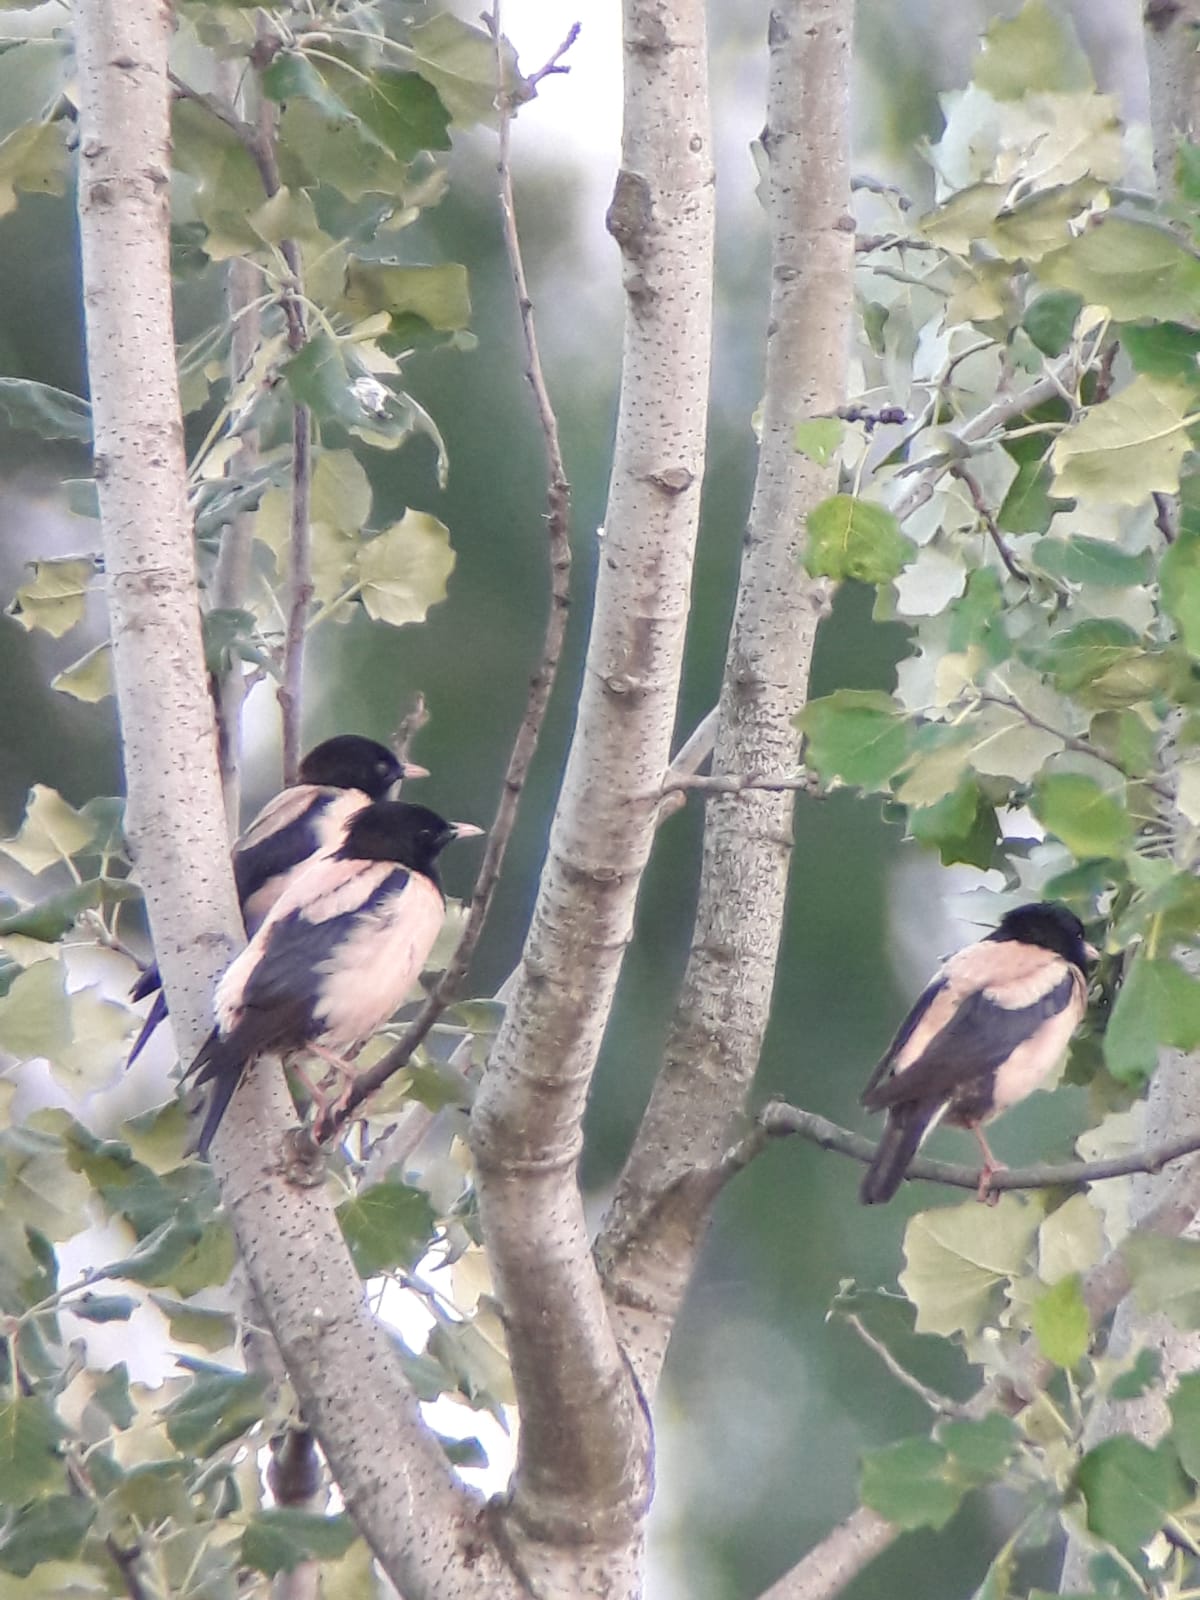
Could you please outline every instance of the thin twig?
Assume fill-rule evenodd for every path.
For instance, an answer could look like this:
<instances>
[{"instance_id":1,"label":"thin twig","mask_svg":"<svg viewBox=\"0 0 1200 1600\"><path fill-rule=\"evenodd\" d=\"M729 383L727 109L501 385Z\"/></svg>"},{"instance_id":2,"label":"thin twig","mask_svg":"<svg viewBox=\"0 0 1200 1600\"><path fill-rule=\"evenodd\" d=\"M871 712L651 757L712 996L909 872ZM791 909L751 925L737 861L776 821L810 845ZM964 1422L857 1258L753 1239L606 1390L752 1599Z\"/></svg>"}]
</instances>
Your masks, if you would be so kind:
<instances>
[{"instance_id":1,"label":"thin twig","mask_svg":"<svg viewBox=\"0 0 1200 1600\"><path fill-rule=\"evenodd\" d=\"M1066 749L1078 754L1091 757L1113 769L1128 781L1143 784L1165 801L1174 804L1174 797L1167 785L1152 777L1132 774L1125 769L1118 760L1084 739L1066 733L1030 711L1014 697L981 691L976 697L979 703L996 705L1016 712L1030 725L1060 740Z\"/></svg>"},{"instance_id":2,"label":"thin twig","mask_svg":"<svg viewBox=\"0 0 1200 1600\"><path fill-rule=\"evenodd\" d=\"M852 1313L843 1313L843 1319L849 1324L895 1378L919 1398L936 1414L959 1418L966 1417L970 1414L966 1406L925 1385L902 1365L884 1343L867 1329L860 1317Z\"/></svg>"},{"instance_id":3,"label":"thin twig","mask_svg":"<svg viewBox=\"0 0 1200 1600\"><path fill-rule=\"evenodd\" d=\"M876 1153L876 1143L820 1116L778 1100L765 1106L757 1117L754 1128L724 1154L712 1169L713 1180L721 1185L749 1165L774 1139L794 1135L867 1165ZM997 1170L989 1176L989 1190L1001 1191L1081 1186L1098 1181L1136 1174L1152 1174L1200 1149L1200 1129L1151 1148L1097 1160L1039 1164ZM908 1178L977 1192L983 1174L978 1167L943 1162L917 1157L908 1167Z\"/></svg>"},{"instance_id":4,"label":"thin twig","mask_svg":"<svg viewBox=\"0 0 1200 1600\"><path fill-rule=\"evenodd\" d=\"M399 759L404 763L408 759L412 742L420 731L430 720L425 697L421 691L415 691L409 709L400 721L392 738L392 748Z\"/></svg>"},{"instance_id":5,"label":"thin twig","mask_svg":"<svg viewBox=\"0 0 1200 1600\"><path fill-rule=\"evenodd\" d=\"M510 147L513 108L501 84L497 97L499 128L497 167L502 228L525 343L525 375L533 394L547 461L546 533L549 558L550 606L540 659L531 679L524 713L515 739L459 946L427 1002L397 1045L357 1079L343 1109L317 1130L323 1136L334 1134L370 1095L404 1066L455 997L466 974L490 908L521 797L546 714L564 642L570 598L570 487L562 457L557 419L545 380L515 214ZM502 77L499 0L495 0L487 22L495 40L498 82Z\"/></svg>"},{"instance_id":6,"label":"thin twig","mask_svg":"<svg viewBox=\"0 0 1200 1600\"><path fill-rule=\"evenodd\" d=\"M998 399L961 427L953 437L957 446L978 446L1014 419L1059 396L1064 385L1072 386L1093 357L1078 357L1073 354L1061 359L1042 377L1024 389ZM926 460L913 463L910 469L917 479L891 509L901 524L933 496L938 478L961 456L947 451L941 451Z\"/></svg>"},{"instance_id":7,"label":"thin twig","mask_svg":"<svg viewBox=\"0 0 1200 1600\"><path fill-rule=\"evenodd\" d=\"M238 116L234 107L215 95L197 90L170 70L166 73L168 80L180 98L189 100L201 106L230 129L251 153L255 153L256 133L252 125Z\"/></svg>"},{"instance_id":8,"label":"thin twig","mask_svg":"<svg viewBox=\"0 0 1200 1600\"><path fill-rule=\"evenodd\" d=\"M972 502L1004 565L1011 576L1026 585L1030 585L1031 577L1018 563L1009 549L995 517L989 507L978 480L960 463L953 463L949 469L950 475L962 482L970 494Z\"/></svg>"},{"instance_id":9,"label":"thin twig","mask_svg":"<svg viewBox=\"0 0 1200 1600\"><path fill-rule=\"evenodd\" d=\"M568 33L543 66L528 77L525 81L527 88L532 91L541 80L550 75L569 73L570 67L562 64L562 58L576 42L581 32L581 23L577 21L571 25ZM498 20L494 12L489 24L496 38L499 48L499 33Z\"/></svg>"}]
</instances>

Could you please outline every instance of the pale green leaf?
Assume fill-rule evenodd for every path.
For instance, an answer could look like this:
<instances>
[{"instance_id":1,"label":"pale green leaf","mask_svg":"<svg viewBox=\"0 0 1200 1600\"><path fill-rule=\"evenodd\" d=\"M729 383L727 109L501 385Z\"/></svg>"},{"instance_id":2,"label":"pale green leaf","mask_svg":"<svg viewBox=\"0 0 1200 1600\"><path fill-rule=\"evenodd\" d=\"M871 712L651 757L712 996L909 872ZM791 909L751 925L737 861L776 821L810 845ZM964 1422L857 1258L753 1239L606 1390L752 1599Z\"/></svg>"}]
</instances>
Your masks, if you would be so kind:
<instances>
[{"instance_id":1,"label":"pale green leaf","mask_svg":"<svg viewBox=\"0 0 1200 1600\"><path fill-rule=\"evenodd\" d=\"M1125 389L1088 411L1081 421L1058 436L1052 449L1055 495L1077 496L1129 505L1139 504L1155 492L1174 493L1179 487L1179 466L1188 448L1186 421L1192 409L1194 396L1182 385L1138 375Z\"/></svg>"},{"instance_id":2,"label":"pale green leaf","mask_svg":"<svg viewBox=\"0 0 1200 1600\"><path fill-rule=\"evenodd\" d=\"M356 319L366 318L381 310L394 317L407 314L417 316L439 331L456 331L468 326L471 311L466 268L456 262L437 265L412 265L350 258L341 307Z\"/></svg>"},{"instance_id":3,"label":"pale green leaf","mask_svg":"<svg viewBox=\"0 0 1200 1600\"><path fill-rule=\"evenodd\" d=\"M0 1503L20 1504L34 1498L41 1489L63 1478L63 1465L56 1448L65 1431L50 1406L39 1396L18 1396L0 1402Z\"/></svg>"},{"instance_id":4,"label":"pale green leaf","mask_svg":"<svg viewBox=\"0 0 1200 1600\"><path fill-rule=\"evenodd\" d=\"M35 577L17 590L8 612L28 630L39 629L58 639L81 621L85 613L88 593L96 574L95 559L89 557L54 559L31 562Z\"/></svg>"},{"instance_id":5,"label":"pale green leaf","mask_svg":"<svg viewBox=\"0 0 1200 1600\"><path fill-rule=\"evenodd\" d=\"M1076 1481L1086 1503L1088 1529L1113 1545L1128 1559L1137 1558L1143 1545L1159 1530L1168 1513L1186 1503L1189 1493L1177 1461L1168 1451L1152 1449L1127 1434L1104 1440L1085 1455L1077 1470Z\"/></svg>"},{"instance_id":6,"label":"pale green leaf","mask_svg":"<svg viewBox=\"0 0 1200 1600\"><path fill-rule=\"evenodd\" d=\"M1129 1272L1137 1307L1145 1316L1163 1312L1180 1330L1200 1329L1200 1242L1190 1239L1177 1239L1149 1233L1134 1233L1121 1244L1121 1256Z\"/></svg>"},{"instance_id":7,"label":"pale green leaf","mask_svg":"<svg viewBox=\"0 0 1200 1600\"><path fill-rule=\"evenodd\" d=\"M70 168L70 160L64 137L67 125L64 121L22 124L0 142L0 218L12 212L18 204L18 191L62 196L65 192Z\"/></svg>"},{"instance_id":8,"label":"pale green leaf","mask_svg":"<svg viewBox=\"0 0 1200 1600\"><path fill-rule=\"evenodd\" d=\"M1103 305L1120 321L1146 317L1194 322L1200 298L1200 259L1188 245L1166 228L1116 213L1098 218L1061 250L1045 256L1038 264L1037 274L1042 283L1079 293L1086 303Z\"/></svg>"},{"instance_id":9,"label":"pale green leaf","mask_svg":"<svg viewBox=\"0 0 1200 1600\"><path fill-rule=\"evenodd\" d=\"M961 1332L969 1337L976 1334L994 1310L996 1293L1007 1281L1024 1273L1041 1218L1038 1208L1005 1194L995 1207L983 1208L974 1199L962 1205L916 1214L907 1225L904 1243L906 1269L900 1276L901 1287L917 1307L916 1331L946 1335Z\"/></svg>"},{"instance_id":10,"label":"pale green leaf","mask_svg":"<svg viewBox=\"0 0 1200 1600\"><path fill-rule=\"evenodd\" d=\"M360 547L356 560L362 602L369 616L396 626L423 620L429 608L445 598L447 580L456 564L447 527L431 514L409 509L401 520Z\"/></svg>"},{"instance_id":11,"label":"pale green leaf","mask_svg":"<svg viewBox=\"0 0 1200 1600\"><path fill-rule=\"evenodd\" d=\"M496 43L489 32L468 24L448 12L440 12L410 31L408 47L398 51L437 91L453 122L462 128L481 123L495 124L498 82L509 99L521 100L527 92L517 70L515 53L507 39L502 38L498 73Z\"/></svg>"},{"instance_id":12,"label":"pale green leaf","mask_svg":"<svg viewBox=\"0 0 1200 1600\"><path fill-rule=\"evenodd\" d=\"M1025 94L1040 91L1086 91L1094 86L1089 64L1068 19L1055 11L1043 0L1028 0L1014 18L994 21L985 33L981 52L973 67L972 80L999 100L1022 98Z\"/></svg>"},{"instance_id":13,"label":"pale green leaf","mask_svg":"<svg viewBox=\"0 0 1200 1600\"><path fill-rule=\"evenodd\" d=\"M1200 1045L1200 984L1171 959L1150 957L1139 951L1121 984L1104 1036L1104 1056L1109 1072L1120 1081L1135 1084L1149 1078L1155 1069L1159 1045L1167 1044L1186 1051Z\"/></svg>"},{"instance_id":14,"label":"pale green leaf","mask_svg":"<svg viewBox=\"0 0 1200 1600\"><path fill-rule=\"evenodd\" d=\"M0 411L14 430L36 434L47 439L66 439L90 445L92 435L90 406L87 401L65 391L27 379L0 376Z\"/></svg>"},{"instance_id":15,"label":"pale green leaf","mask_svg":"<svg viewBox=\"0 0 1200 1600\"><path fill-rule=\"evenodd\" d=\"M835 457L844 437L845 425L840 419L833 417L819 417L798 422L793 429L793 447L817 464L823 466L829 464Z\"/></svg>"},{"instance_id":16,"label":"pale green leaf","mask_svg":"<svg viewBox=\"0 0 1200 1600\"><path fill-rule=\"evenodd\" d=\"M860 1491L865 1504L897 1528L943 1528L957 1510L962 1500L966 1486L955 1481L947 1451L934 1440L913 1438L864 1455Z\"/></svg>"},{"instance_id":17,"label":"pale green leaf","mask_svg":"<svg viewBox=\"0 0 1200 1600\"><path fill-rule=\"evenodd\" d=\"M1028 783L1038 774L1047 760L1064 748L1061 738L1041 728L1032 726L1019 712L1002 705L986 704L970 723L971 738L966 747L969 764L979 775L1013 779L1019 783Z\"/></svg>"},{"instance_id":18,"label":"pale green leaf","mask_svg":"<svg viewBox=\"0 0 1200 1600\"><path fill-rule=\"evenodd\" d=\"M35 875L76 855L93 841L94 829L84 816L68 804L57 791L42 785L35 785L30 793L23 822L17 834L0 842L0 852L14 860L27 871Z\"/></svg>"},{"instance_id":19,"label":"pale green leaf","mask_svg":"<svg viewBox=\"0 0 1200 1600\"><path fill-rule=\"evenodd\" d=\"M1080 1288L1080 1276L1071 1273L1038 1295L1031 1309L1031 1326L1043 1355L1057 1366L1067 1369L1075 1367L1086 1353L1090 1337L1090 1321Z\"/></svg>"},{"instance_id":20,"label":"pale green leaf","mask_svg":"<svg viewBox=\"0 0 1200 1600\"><path fill-rule=\"evenodd\" d=\"M42 961L20 972L0 1002L0 1049L21 1060L43 1057L52 1059L68 1048L72 1040L70 1007L66 992L66 974L61 962Z\"/></svg>"},{"instance_id":21,"label":"pale green leaf","mask_svg":"<svg viewBox=\"0 0 1200 1600\"><path fill-rule=\"evenodd\" d=\"M51 678L51 688L86 703L95 703L115 693L111 644L106 640Z\"/></svg>"},{"instance_id":22,"label":"pale green leaf","mask_svg":"<svg viewBox=\"0 0 1200 1600\"><path fill-rule=\"evenodd\" d=\"M205 1308L153 1291L148 1298L168 1318L171 1340L197 1346L211 1353L232 1345L237 1335L237 1320L227 1312Z\"/></svg>"},{"instance_id":23,"label":"pale green leaf","mask_svg":"<svg viewBox=\"0 0 1200 1600\"><path fill-rule=\"evenodd\" d=\"M1183 530L1177 539L1163 554L1159 567L1162 608L1177 626L1180 637L1191 656L1200 656L1200 534Z\"/></svg>"}]
</instances>

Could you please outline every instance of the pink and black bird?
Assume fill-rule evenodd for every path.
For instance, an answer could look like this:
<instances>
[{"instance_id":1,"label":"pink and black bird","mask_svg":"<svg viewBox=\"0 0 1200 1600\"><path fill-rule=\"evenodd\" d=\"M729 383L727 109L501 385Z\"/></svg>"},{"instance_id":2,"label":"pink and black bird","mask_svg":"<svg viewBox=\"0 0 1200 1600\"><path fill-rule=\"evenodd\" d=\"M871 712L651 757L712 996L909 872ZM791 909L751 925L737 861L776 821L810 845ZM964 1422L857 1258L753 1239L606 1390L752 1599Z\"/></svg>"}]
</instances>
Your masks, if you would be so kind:
<instances>
[{"instance_id":1,"label":"pink and black bird","mask_svg":"<svg viewBox=\"0 0 1200 1600\"><path fill-rule=\"evenodd\" d=\"M338 735L314 747L300 762L298 783L282 790L261 809L233 847L232 864L246 933L251 937L300 866L341 836L350 817L370 803L396 793L403 779L428 776L425 768L400 761L387 747L360 735ZM157 965L149 966L131 990L133 1000L156 996L129 1057L130 1067L168 1012Z\"/></svg>"},{"instance_id":2,"label":"pink and black bird","mask_svg":"<svg viewBox=\"0 0 1200 1600\"><path fill-rule=\"evenodd\" d=\"M973 1131L985 1157L979 1197L985 1198L989 1177L1000 1168L985 1139L981 1127L1040 1087L1059 1062L1086 1009L1087 973L1098 952L1086 942L1083 924L1066 906L1052 902L1023 905L1006 913L993 933L949 957L915 1003L861 1095L867 1109L887 1111L887 1124L859 1190L863 1204L884 1203L895 1194L923 1140L941 1120Z\"/></svg>"},{"instance_id":3,"label":"pink and black bird","mask_svg":"<svg viewBox=\"0 0 1200 1600\"><path fill-rule=\"evenodd\" d=\"M219 981L215 995L216 1027L187 1071L199 1085L213 1085L195 1150L204 1156L244 1071L264 1052L286 1059L308 1051L351 1079L350 1057L401 1006L425 964L444 920L445 902L437 871L437 858L451 841L483 832L474 825L448 822L427 808L400 801L379 801L356 812L347 822L343 839L298 870L248 943Z\"/></svg>"}]
</instances>

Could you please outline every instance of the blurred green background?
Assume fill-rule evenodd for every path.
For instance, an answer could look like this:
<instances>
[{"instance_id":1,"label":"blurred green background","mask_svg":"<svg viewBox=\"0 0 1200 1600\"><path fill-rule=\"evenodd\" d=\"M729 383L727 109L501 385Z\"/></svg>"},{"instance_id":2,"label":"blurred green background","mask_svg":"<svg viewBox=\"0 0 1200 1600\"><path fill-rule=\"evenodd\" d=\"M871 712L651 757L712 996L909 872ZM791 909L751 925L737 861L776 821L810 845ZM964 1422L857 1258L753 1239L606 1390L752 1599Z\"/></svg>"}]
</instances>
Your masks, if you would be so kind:
<instances>
[{"instance_id":1,"label":"blurred green background","mask_svg":"<svg viewBox=\"0 0 1200 1600\"><path fill-rule=\"evenodd\" d=\"M672 1348L661 1404L660 1481L652 1552L655 1600L741 1600L759 1591L855 1504L858 1450L927 1425L920 1406L826 1310L842 1279L893 1283L905 1215L927 1198L911 1192L881 1214L856 1205L857 1168L799 1143L773 1149L726 1194ZM514 309L498 234L489 140L470 137L456 150L451 198L425 222L430 251L470 264L477 351L415 359L407 376L445 434L452 465L448 491L436 491L431 449L420 439L395 455L362 452L388 519L411 502L448 522L459 559L448 598L423 627L394 631L361 620L323 630L312 656L306 742L346 729L387 737L417 687L433 713L415 753L435 774L421 795L461 819L488 821L540 638L544 593L542 452L519 364ZM514 964L533 897L578 680L616 404L621 308L617 257L600 226L615 163L619 89L612 19L588 17L594 6L513 0L505 24L531 68L581 15L574 79L551 79L521 116L517 149L520 220L574 495L575 611L555 702L473 982L489 994ZM857 1093L921 975L945 951L938 868L910 861L876 805L842 797L798 800L791 905L759 1093L776 1094L860 1127ZM747 144L761 126L766 4L724 0L711 7L720 225L717 342L708 480L679 729L682 737L715 700L754 465L750 416L758 400L767 286L765 230ZM696 800L664 827L642 894L639 919L589 1111L585 1181L599 1211L647 1098L687 945L696 886L702 804ZM859 13L858 167L927 196L930 182L917 147L939 129L938 90L963 84L976 37L989 18L1017 8L956 0L863 0ZM82 652L0 618L0 679L7 687L0 736L0 825L11 832L32 782L51 784L76 803L119 788L119 743L111 702L86 708L48 690L50 674ZM70 201L26 197L0 224L0 370L85 393L74 222ZM30 554L92 549L94 530L65 516L57 481L87 471L81 451L0 435L0 594L7 603ZM1004 1503L975 1499L940 1540L910 1535L852 1586L851 1596L914 1594L936 1600L971 1592L1004 1525ZM905 631L870 621L870 594L847 587L821 634L813 688L889 686ZM1145 110L1134 3L1082 0L1078 20L1098 76L1135 118ZM1044 1100L1005 1123L1004 1153L1065 1147L1071 1107L1049 1114ZM276 784L272 705L261 691L248 720L250 809ZM38 89L15 55L0 56L1 133L37 107ZM896 971L891 924L907 928L916 966ZM181 334L201 311L211 286L180 298ZM450 892L468 889L469 860L449 865ZM969 1386L968 1372L931 1370L931 1382Z\"/></svg>"}]
</instances>

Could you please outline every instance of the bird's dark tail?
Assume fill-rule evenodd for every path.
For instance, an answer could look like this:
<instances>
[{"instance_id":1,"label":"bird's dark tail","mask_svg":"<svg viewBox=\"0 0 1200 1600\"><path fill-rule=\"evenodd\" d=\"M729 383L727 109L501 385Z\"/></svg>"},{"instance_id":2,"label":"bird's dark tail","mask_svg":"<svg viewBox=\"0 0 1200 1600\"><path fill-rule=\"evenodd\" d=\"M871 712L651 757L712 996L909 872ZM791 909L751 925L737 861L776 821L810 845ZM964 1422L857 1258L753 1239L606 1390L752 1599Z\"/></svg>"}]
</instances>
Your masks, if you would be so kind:
<instances>
[{"instance_id":1,"label":"bird's dark tail","mask_svg":"<svg viewBox=\"0 0 1200 1600\"><path fill-rule=\"evenodd\" d=\"M157 969L152 968L140 979L133 992L133 998L140 999L157 989L154 1001L127 1060L126 1067L131 1067L160 1024L167 1018L168 1010L165 995L157 983L143 987L145 980L152 971L157 979Z\"/></svg>"},{"instance_id":2,"label":"bird's dark tail","mask_svg":"<svg viewBox=\"0 0 1200 1600\"><path fill-rule=\"evenodd\" d=\"M232 1050L228 1042L214 1029L186 1073L187 1078L193 1076L196 1085L212 1084L200 1133L185 1152L207 1158L211 1142L242 1076L247 1060L241 1052Z\"/></svg>"},{"instance_id":3,"label":"bird's dark tail","mask_svg":"<svg viewBox=\"0 0 1200 1600\"><path fill-rule=\"evenodd\" d=\"M932 1121L932 1111L924 1106L903 1105L891 1108L881 1139L868 1167L859 1190L861 1202L866 1205L885 1203L896 1193Z\"/></svg>"}]
</instances>

